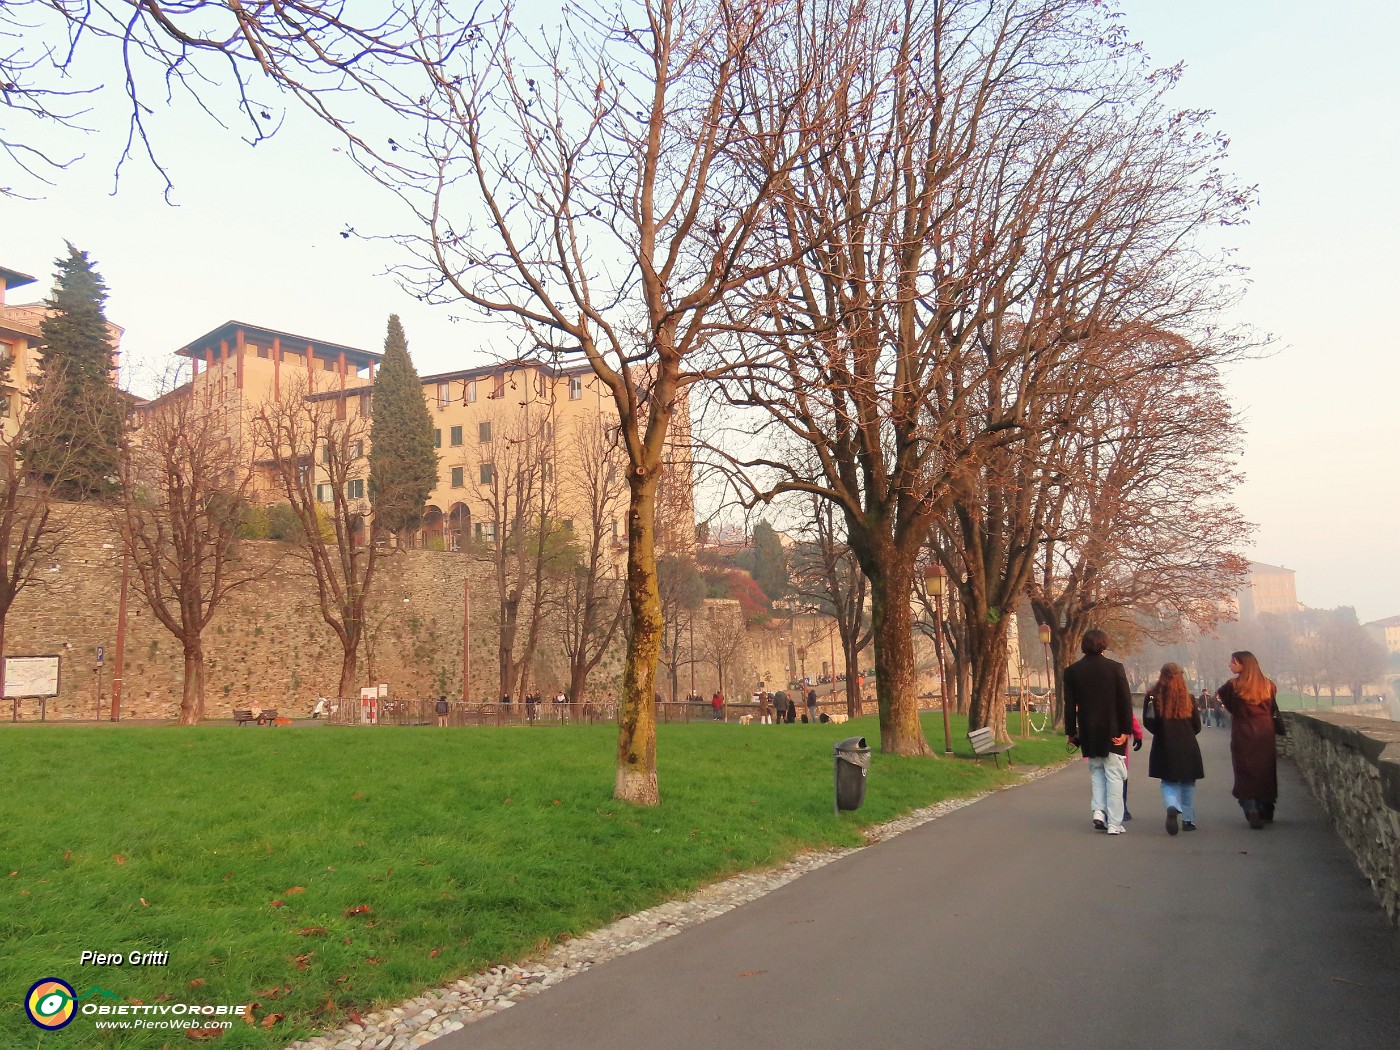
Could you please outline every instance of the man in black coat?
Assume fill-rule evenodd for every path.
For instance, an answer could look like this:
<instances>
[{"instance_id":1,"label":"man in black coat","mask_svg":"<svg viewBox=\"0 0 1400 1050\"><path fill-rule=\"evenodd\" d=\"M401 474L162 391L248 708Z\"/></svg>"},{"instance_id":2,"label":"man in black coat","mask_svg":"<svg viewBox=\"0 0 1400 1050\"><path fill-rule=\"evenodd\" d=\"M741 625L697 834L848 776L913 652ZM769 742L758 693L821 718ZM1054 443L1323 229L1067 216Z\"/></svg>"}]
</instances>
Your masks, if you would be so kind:
<instances>
[{"instance_id":1,"label":"man in black coat","mask_svg":"<svg viewBox=\"0 0 1400 1050\"><path fill-rule=\"evenodd\" d=\"M1083 657L1064 671L1065 728L1068 744L1080 748L1090 767L1092 820L1095 827L1114 835L1123 834L1124 786L1127 776L1126 753L1133 726L1132 700L1125 670L1122 664L1104 657L1109 641L1105 631L1094 629L1085 633L1081 642Z\"/></svg>"}]
</instances>

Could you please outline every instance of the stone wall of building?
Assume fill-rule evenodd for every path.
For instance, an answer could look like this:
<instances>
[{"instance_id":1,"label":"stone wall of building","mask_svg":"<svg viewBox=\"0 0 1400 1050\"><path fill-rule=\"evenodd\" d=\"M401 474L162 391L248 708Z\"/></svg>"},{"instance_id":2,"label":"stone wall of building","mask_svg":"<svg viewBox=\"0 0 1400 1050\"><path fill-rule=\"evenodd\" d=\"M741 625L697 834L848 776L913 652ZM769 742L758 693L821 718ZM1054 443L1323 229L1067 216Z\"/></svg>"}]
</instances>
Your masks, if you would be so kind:
<instances>
[{"instance_id":1,"label":"stone wall of building","mask_svg":"<svg viewBox=\"0 0 1400 1050\"><path fill-rule=\"evenodd\" d=\"M1289 734L1281 741L1287 754L1291 755L1353 856L1391 920L1400 926L1400 722L1347 714L1289 712L1285 715Z\"/></svg>"}]
</instances>

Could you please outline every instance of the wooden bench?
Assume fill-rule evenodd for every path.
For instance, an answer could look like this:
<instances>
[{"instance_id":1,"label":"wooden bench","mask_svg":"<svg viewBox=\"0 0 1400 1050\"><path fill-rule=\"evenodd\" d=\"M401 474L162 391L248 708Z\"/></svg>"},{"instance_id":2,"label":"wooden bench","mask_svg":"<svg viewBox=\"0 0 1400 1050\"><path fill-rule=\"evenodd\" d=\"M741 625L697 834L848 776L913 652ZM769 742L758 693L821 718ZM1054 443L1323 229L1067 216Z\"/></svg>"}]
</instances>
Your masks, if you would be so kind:
<instances>
[{"instance_id":1,"label":"wooden bench","mask_svg":"<svg viewBox=\"0 0 1400 1050\"><path fill-rule=\"evenodd\" d=\"M272 725L278 716L278 709L264 709L255 715L251 709L236 709L231 713L237 725L241 725L251 721L259 725Z\"/></svg>"},{"instance_id":2,"label":"wooden bench","mask_svg":"<svg viewBox=\"0 0 1400 1050\"><path fill-rule=\"evenodd\" d=\"M993 756L999 768L1001 755L1011 750L1014 745L1011 743L997 744L993 730L989 726L968 732L968 737L973 750L975 759L980 763L980 758L989 755Z\"/></svg>"}]
</instances>

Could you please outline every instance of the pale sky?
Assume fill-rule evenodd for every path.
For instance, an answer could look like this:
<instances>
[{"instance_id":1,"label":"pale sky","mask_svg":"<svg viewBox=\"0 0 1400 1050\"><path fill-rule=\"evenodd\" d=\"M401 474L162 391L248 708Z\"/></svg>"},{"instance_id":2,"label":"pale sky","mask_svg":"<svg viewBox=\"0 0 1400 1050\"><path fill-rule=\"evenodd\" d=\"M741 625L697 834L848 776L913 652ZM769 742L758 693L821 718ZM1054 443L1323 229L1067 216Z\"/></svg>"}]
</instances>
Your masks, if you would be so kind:
<instances>
[{"instance_id":1,"label":"pale sky","mask_svg":"<svg viewBox=\"0 0 1400 1050\"><path fill-rule=\"evenodd\" d=\"M1216 111L1216 125L1232 139L1232 168L1261 193L1249 227L1219 233L1250 272L1250 288L1233 319L1275 336L1271 357L1236 367L1229 382L1248 429L1240 506L1259 527L1252 558L1296 569L1299 599L1312 607L1355 605L1363 621L1400 613L1400 501L1393 464L1400 449L1400 375L1394 326L1382 321L1383 303L1396 296L1400 206L1392 189L1400 163L1400 89L1393 74L1392 42L1400 32L1400 7L1383 0L1342 0L1327 6L1295 0L1118 0L1131 31L1159 64L1186 63L1179 103ZM0 265L38 277L36 284L10 294L11 303L44 297L66 238L90 253L110 287L108 318L125 329L123 358L146 373L164 368L173 350L229 319L378 351L389 312L402 316L416 365L423 375L484 362L489 339L506 351L505 332L418 304L382 273L397 260L391 244L340 237L342 228L387 232L398 218L394 206L349 167L329 133L292 113L282 135L252 150L196 112L158 111L151 127L175 183L175 208L163 203L157 178L140 162L128 166L113 197L112 168L125 128L111 90L96 134L65 143L85 156L32 201L0 198ZM19 182L5 169L0 185Z\"/></svg>"}]
</instances>

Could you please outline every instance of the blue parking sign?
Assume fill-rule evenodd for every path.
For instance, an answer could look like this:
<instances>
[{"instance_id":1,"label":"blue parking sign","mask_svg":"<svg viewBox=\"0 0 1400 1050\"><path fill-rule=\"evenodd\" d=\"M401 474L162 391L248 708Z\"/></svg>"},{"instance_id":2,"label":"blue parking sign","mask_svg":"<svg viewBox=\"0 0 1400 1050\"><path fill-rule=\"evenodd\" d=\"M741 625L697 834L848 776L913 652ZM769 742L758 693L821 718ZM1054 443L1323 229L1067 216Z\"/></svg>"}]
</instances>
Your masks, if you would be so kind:
<instances>
[{"instance_id":1,"label":"blue parking sign","mask_svg":"<svg viewBox=\"0 0 1400 1050\"><path fill-rule=\"evenodd\" d=\"M104 654L105 656L104 646L100 645L96 647L96 662L100 664L104 663Z\"/></svg>"}]
</instances>

